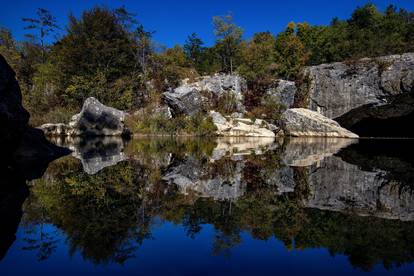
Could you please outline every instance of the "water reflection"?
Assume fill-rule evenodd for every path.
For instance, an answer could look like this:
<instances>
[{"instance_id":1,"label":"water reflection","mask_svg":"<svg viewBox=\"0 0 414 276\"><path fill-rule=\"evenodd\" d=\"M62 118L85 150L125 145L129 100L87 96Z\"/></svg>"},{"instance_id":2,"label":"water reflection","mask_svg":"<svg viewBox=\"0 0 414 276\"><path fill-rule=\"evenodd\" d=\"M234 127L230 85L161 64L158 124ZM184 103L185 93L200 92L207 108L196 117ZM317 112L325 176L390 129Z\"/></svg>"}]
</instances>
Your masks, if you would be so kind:
<instances>
[{"instance_id":1,"label":"water reflection","mask_svg":"<svg viewBox=\"0 0 414 276\"><path fill-rule=\"evenodd\" d=\"M255 239L266 240L276 237L289 249L326 248L332 255L345 254L353 266L369 271L375 264L383 264L386 268L412 262L414 258L414 235L413 160L405 154L386 150L375 141L365 141L355 144L353 140L333 139L304 139L278 140L238 138L213 140L160 138L134 140L128 143L113 139L72 142L73 155L53 162L43 177L30 183L31 195L24 205L23 224L27 230L25 249L38 251L39 260L48 258L54 252L57 240L63 235L69 244L71 254L79 251L85 259L94 263L124 263L135 256L143 244L151 242L154 227L170 222L182 226L189 237L198 237L205 225L213 225L212 254L227 255L242 242L241 235L246 232ZM62 233L32 234L42 231L41 225L56 225Z\"/></svg>"}]
</instances>

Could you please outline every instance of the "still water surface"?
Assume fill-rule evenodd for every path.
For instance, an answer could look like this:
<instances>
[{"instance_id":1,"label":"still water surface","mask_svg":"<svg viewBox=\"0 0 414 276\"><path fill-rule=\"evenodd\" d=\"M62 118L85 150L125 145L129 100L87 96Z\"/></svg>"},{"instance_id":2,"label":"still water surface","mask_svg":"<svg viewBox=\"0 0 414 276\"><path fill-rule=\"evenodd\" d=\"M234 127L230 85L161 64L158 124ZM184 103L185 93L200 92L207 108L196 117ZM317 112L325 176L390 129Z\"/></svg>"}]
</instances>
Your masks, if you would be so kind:
<instances>
[{"instance_id":1,"label":"still water surface","mask_svg":"<svg viewBox=\"0 0 414 276\"><path fill-rule=\"evenodd\" d=\"M414 160L410 150L414 144L412 140L362 140L358 141L339 139L295 139L280 141L265 139L234 139L138 139L126 143L116 139L73 141L66 145L72 149L73 153L50 164L42 177L29 182L30 193L24 201L15 240L5 252L1 252L0 275L48 274L61 275L121 274L135 275L350 275L414 275Z\"/></svg>"}]
</instances>

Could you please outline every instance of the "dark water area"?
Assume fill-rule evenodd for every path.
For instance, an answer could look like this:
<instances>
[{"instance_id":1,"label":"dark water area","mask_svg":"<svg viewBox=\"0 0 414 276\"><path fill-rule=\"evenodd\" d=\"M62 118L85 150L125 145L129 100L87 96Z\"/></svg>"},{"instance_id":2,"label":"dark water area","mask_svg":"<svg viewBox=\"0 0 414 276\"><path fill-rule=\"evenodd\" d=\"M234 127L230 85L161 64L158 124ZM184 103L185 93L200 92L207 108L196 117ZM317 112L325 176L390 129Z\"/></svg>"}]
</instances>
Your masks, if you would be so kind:
<instances>
[{"instance_id":1,"label":"dark water area","mask_svg":"<svg viewBox=\"0 0 414 276\"><path fill-rule=\"evenodd\" d=\"M2 173L5 183L0 190L0 215L2 222L0 233L0 275L163 275L414 275L414 161L412 153L414 139L300 139L276 140L263 138L193 139L170 139L162 138L138 139L127 142L113 138L54 142L71 148L72 154L51 162L42 177L24 184L17 174L6 170Z\"/></svg>"}]
</instances>

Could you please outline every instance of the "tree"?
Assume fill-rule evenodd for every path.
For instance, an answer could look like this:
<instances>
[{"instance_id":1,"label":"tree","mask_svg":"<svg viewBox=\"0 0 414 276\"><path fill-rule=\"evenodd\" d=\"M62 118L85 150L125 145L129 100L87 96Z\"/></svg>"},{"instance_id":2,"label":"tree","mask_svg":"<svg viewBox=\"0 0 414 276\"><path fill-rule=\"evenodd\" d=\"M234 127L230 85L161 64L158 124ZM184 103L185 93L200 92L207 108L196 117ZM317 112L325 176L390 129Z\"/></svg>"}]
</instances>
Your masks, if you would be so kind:
<instances>
[{"instance_id":1,"label":"tree","mask_svg":"<svg viewBox=\"0 0 414 276\"><path fill-rule=\"evenodd\" d=\"M45 40L57 29L60 27L56 24L56 20L54 16L48 10L43 8L39 8L36 13L37 18L22 18L22 20L28 24L25 28L27 30L37 30L39 34L27 34L26 36L30 39L34 41L39 38L42 51L42 61L45 62L46 60L46 44Z\"/></svg>"},{"instance_id":2,"label":"tree","mask_svg":"<svg viewBox=\"0 0 414 276\"><path fill-rule=\"evenodd\" d=\"M200 66L201 60L204 52L203 41L198 37L196 33L191 33L193 34L189 35L183 47L185 53L187 57L191 62L194 67L199 71L201 69Z\"/></svg>"},{"instance_id":3,"label":"tree","mask_svg":"<svg viewBox=\"0 0 414 276\"><path fill-rule=\"evenodd\" d=\"M150 55L153 53L152 38L152 37L154 33L153 31L147 31L145 30L143 25L141 23L136 29L134 32L134 37L136 44L137 51L135 52L136 59L145 76L147 72L148 63Z\"/></svg>"},{"instance_id":4,"label":"tree","mask_svg":"<svg viewBox=\"0 0 414 276\"><path fill-rule=\"evenodd\" d=\"M56 54L56 60L65 76L66 82L74 76L80 76L84 77L91 76L95 76L97 72L102 72L109 81L113 81L119 77L128 74L133 71L134 65L134 56L131 50L135 46L129 34L119 22L115 13L107 8L96 7L91 10L84 12L79 20L72 15L69 18L69 25L67 28L67 33L61 40L57 42L53 50Z\"/></svg>"},{"instance_id":5,"label":"tree","mask_svg":"<svg viewBox=\"0 0 414 276\"><path fill-rule=\"evenodd\" d=\"M243 31L242 29L233 23L233 18L231 14L223 16L217 16L213 17L214 31L216 38L217 48L222 60L222 71L233 73L234 61L238 53L239 47L242 39Z\"/></svg>"},{"instance_id":6,"label":"tree","mask_svg":"<svg viewBox=\"0 0 414 276\"><path fill-rule=\"evenodd\" d=\"M276 39L276 50L278 54L278 66L277 71L280 77L288 79L295 79L301 69L306 63L308 58L308 54L303 44L297 35L295 31L296 23L290 22L284 32L280 33Z\"/></svg>"},{"instance_id":7,"label":"tree","mask_svg":"<svg viewBox=\"0 0 414 276\"><path fill-rule=\"evenodd\" d=\"M276 40L270 32L255 33L252 40L246 43L244 47L242 47L241 54L241 64L238 68L238 72L242 74L248 81L253 82L257 82L264 79L275 78L275 73L277 57L277 53L275 48Z\"/></svg>"},{"instance_id":8,"label":"tree","mask_svg":"<svg viewBox=\"0 0 414 276\"><path fill-rule=\"evenodd\" d=\"M186 56L182 47L177 45L172 48L167 49L153 57L154 68L153 69L153 77L157 84L157 89L160 91L164 91L169 88L178 86L183 79L189 78L193 78L197 76L197 72L193 69Z\"/></svg>"}]
</instances>

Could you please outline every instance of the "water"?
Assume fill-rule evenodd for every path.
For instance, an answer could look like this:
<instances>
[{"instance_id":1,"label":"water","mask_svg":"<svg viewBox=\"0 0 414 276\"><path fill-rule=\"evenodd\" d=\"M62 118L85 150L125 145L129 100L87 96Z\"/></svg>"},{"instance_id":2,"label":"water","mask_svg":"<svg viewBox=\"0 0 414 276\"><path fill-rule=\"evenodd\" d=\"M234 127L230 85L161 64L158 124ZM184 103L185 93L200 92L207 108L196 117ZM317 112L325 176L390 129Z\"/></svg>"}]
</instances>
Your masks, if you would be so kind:
<instances>
[{"instance_id":1,"label":"water","mask_svg":"<svg viewBox=\"0 0 414 276\"><path fill-rule=\"evenodd\" d=\"M414 275L414 162L412 152L413 140L367 140L323 139L293 139L289 140L255 139L139 139L126 143L120 140L107 138L84 141L72 141L68 145L74 153L51 163L42 178L29 182L29 194L22 192L7 222L8 235L0 245L0 275L46 274L67 275L115 274L136 275L300 275Z\"/></svg>"}]
</instances>

